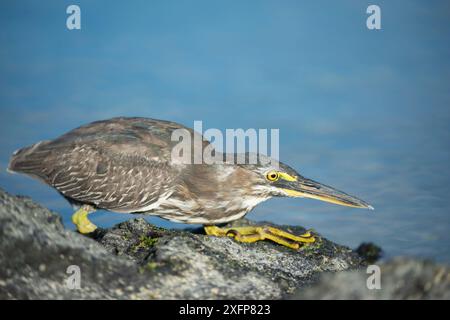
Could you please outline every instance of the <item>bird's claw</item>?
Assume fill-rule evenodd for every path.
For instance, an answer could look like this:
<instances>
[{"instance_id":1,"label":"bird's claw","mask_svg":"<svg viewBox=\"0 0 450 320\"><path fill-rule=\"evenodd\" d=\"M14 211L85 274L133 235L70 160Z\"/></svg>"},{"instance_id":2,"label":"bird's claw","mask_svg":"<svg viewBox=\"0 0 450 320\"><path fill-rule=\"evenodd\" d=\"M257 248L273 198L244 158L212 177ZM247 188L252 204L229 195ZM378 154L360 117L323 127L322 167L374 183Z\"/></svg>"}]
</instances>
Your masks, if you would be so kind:
<instances>
[{"instance_id":1,"label":"bird's claw","mask_svg":"<svg viewBox=\"0 0 450 320\"><path fill-rule=\"evenodd\" d=\"M267 226L238 227L226 228L221 228L214 226L205 226L205 230L208 235L233 237L238 242L250 243L263 240L270 240L281 245L294 249L299 249L301 246L315 242L315 238L311 231L308 231L303 234L298 236L282 230L273 227Z\"/></svg>"}]
</instances>

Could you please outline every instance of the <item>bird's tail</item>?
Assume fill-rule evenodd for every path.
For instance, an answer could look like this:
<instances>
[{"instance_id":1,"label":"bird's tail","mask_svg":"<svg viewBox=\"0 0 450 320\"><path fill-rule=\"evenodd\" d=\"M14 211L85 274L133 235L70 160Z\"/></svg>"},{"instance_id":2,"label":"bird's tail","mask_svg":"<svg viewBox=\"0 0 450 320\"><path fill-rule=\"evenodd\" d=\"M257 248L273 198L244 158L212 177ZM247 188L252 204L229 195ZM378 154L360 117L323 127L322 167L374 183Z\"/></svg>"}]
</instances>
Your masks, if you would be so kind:
<instances>
[{"instance_id":1,"label":"bird's tail","mask_svg":"<svg viewBox=\"0 0 450 320\"><path fill-rule=\"evenodd\" d=\"M40 171L42 167L42 163L49 151L40 149L41 146L47 143L47 141L41 141L37 143L27 147L25 147L14 152L11 158L8 166L7 171L11 173L16 173L35 174Z\"/></svg>"}]
</instances>

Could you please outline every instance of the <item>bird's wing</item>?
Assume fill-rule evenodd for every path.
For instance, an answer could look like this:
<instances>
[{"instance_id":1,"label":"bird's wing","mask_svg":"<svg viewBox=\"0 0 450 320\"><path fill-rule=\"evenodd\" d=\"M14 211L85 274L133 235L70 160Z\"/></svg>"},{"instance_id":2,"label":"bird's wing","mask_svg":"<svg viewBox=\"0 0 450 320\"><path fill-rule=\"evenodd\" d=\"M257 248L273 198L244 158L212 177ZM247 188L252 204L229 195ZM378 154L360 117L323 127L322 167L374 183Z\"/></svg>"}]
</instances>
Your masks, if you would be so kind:
<instances>
[{"instance_id":1,"label":"bird's wing","mask_svg":"<svg viewBox=\"0 0 450 320\"><path fill-rule=\"evenodd\" d=\"M161 162L166 161L170 161L170 155L172 148L176 142L171 141L172 132L179 129L187 130L192 134L193 130L173 122L144 118L115 118L107 120L99 121L82 126L71 131L52 141L50 146L55 147L64 146L71 143L82 144L93 146L101 150L118 155L135 155Z\"/></svg>"},{"instance_id":2,"label":"bird's wing","mask_svg":"<svg viewBox=\"0 0 450 320\"><path fill-rule=\"evenodd\" d=\"M185 129L194 134L192 130L173 122L142 118L115 118L109 120L99 121L77 128L52 141L44 141L30 147L22 149L15 153L10 164L10 171L25 173L38 178L57 189L66 197L77 202L93 204L101 208L126 212L139 211L150 208L157 200L170 195L175 181L179 175L179 168L171 164L170 160L172 148L177 142L171 141L172 131L179 129Z\"/></svg>"}]
</instances>

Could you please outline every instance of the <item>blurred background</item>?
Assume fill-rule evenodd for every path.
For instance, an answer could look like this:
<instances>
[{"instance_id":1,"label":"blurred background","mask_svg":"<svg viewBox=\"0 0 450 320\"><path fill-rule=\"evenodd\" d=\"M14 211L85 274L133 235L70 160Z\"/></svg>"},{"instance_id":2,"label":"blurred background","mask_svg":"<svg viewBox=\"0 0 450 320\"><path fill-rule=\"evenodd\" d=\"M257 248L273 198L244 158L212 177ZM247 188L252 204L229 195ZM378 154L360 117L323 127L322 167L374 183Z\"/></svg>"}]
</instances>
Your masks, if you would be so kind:
<instances>
[{"instance_id":1,"label":"blurred background","mask_svg":"<svg viewBox=\"0 0 450 320\"><path fill-rule=\"evenodd\" d=\"M92 121L117 116L139 116L170 120L192 127L194 120L202 120L204 128L280 128L280 159L306 176L360 197L373 205L376 211L352 209L305 199L273 199L257 207L247 218L313 228L332 240L354 248L364 241L373 241L384 249L386 256L410 255L450 262L450 87L450 3L445 1L248 1L80 1L0 1L0 187L13 194L27 195L63 215L65 224L70 228L71 207L55 190L25 176L7 174L5 170L13 150L46 139L52 139L73 128ZM102 211L92 216L93 222L104 227L129 219L131 215L115 214ZM381 30L368 30L366 9L371 3L381 6ZM81 7L81 30L68 30L66 9L71 3ZM166 227L183 228L187 225L170 223L158 218L148 218L152 222Z\"/></svg>"}]
</instances>

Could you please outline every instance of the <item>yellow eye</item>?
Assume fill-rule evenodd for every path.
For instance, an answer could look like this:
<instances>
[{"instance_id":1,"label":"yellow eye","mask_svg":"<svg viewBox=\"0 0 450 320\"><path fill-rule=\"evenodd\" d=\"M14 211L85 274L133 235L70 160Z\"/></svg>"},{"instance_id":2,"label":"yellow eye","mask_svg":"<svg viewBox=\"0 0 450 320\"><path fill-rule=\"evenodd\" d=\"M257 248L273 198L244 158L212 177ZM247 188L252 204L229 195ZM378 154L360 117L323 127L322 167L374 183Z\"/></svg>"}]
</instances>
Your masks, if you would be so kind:
<instances>
[{"instance_id":1,"label":"yellow eye","mask_svg":"<svg viewBox=\"0 0 450 320\"><path fill-rule=\"evenodd\" d=\"M279 173L275 171L271 171L266 174L266 176L267 180L272 181L277 181L280 177Z\"/></svg>"}]
</instances>

